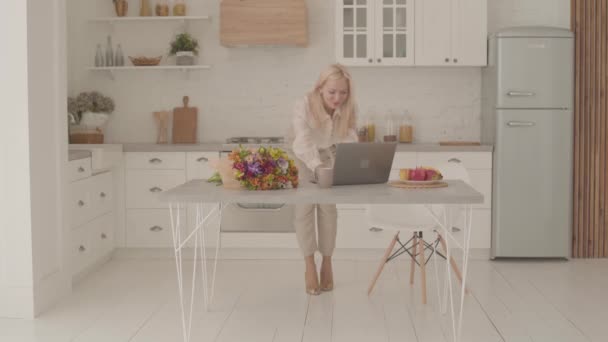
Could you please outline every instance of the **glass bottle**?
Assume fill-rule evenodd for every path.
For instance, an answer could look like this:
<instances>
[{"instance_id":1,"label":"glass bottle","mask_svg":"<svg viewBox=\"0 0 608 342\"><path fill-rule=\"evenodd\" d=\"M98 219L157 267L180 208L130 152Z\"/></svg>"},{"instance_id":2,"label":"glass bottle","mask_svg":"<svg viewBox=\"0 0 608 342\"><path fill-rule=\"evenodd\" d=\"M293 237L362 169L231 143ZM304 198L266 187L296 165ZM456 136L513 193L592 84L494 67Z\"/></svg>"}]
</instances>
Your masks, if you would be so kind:
<instances>
[{"instance_id":1,"label":"glass bottle","mask_svg":"<svg viewBox=\"0 0 608 342\"><path fill-rule=\"evenodd\" d=\"M97 44L97 47L95 57L95 67L103 67L104 65L104 58L101 46L101 44Z\"/></svg>"},{"instance_id":2,"label":"glass bottle","mask_svg":"<svg viewBox=\"0 0 608 342\"><path fill-rule=\"evenodd\" d=\"M121 44L117 44L117 48L115 54L114 61L114 65L117 66L124 66L124 55L121 46Z\"/></svg>"},{"instance_id":3,"label":"glass bottle","mask_svg":"<svg viewBox=\"0 0 608 342\"><path fill-rule=\"evenodd\" d=\"M114 55L113 51L112 44L111 36L109 34L107 37L107 42L105 54L105 58L106 66L110 67L114 65Z\"/></svg>"},{"instance_id":4,"label":"glass bottle","mask_svg":"<svg viewBox=\"0 0 608 342\"><path fill-rule=\"evenodd\" d=\"M399 126L399 142L402 143L411 143L413 140L413 124L412 126L411 118L407 110L405 110L401 118Z\"/></svg>"},{"instance_id":5,"label":"glass bottle","mask_svg":"<svg viewBox=\"0 0 608 342\"><path fill-rule=\"evenodd\" d=\"M383 140L385 142L396 142L397 140L397 132L396 134L397 129L393 112L389 111L386 116L385 119L384 133Z\"/></svg>"},{"instance_id":6,"label":"glass bottle","mask_svg":"<svg viewBox=\"0 0 608 342\"><path fill-rule=\"evenodd\" d=\"M376 112L374 108L370 108L367 113L363 121L364 122L364 126L366 129L367 137L367 141L370 142L375 142L376 137L375 139L376 127L375 120Z\"/></svg>"}]
</instances>

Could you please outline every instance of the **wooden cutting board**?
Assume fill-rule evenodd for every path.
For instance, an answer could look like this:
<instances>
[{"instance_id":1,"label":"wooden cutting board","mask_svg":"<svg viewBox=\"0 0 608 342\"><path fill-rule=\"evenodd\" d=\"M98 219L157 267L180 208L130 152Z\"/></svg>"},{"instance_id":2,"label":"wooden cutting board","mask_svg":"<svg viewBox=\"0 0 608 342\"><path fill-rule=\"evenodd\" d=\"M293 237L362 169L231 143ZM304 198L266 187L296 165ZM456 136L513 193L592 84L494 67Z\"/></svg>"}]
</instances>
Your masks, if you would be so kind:
<instances>
[{"instance_id":1,"label":"wooden cutting board","mask_svg":"<svg viewBox=\"0 0 608 342\"><path fill-rule=\"evenodd\" d=\"M197 121L198 109L195 107L189 107L188 104L189 100L188 96L183 96L183 107L174 107L173 116L172 141L174 144L185 143L197 143Z\"/></svg>"}]
</instances>

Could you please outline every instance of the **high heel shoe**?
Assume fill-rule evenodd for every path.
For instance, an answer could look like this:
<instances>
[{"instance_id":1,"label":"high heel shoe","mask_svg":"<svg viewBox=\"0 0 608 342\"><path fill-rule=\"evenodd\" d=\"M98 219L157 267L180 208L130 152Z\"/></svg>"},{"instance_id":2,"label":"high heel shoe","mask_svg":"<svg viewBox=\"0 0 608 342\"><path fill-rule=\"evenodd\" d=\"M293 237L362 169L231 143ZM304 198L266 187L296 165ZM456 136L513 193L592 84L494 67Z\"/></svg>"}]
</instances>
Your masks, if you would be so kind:
<instances>
[{"instance_id":1,"label":"high heel shoe","mask_svg":"<svg viewBox=\"0 0 608 342\"><path fill-rule=\"evenodd\" d=\"M317 278L315 273L314 275L314 280L311 280L309 284L309 279L308 272L305 272L305 282L306 292L310 295L315 295L315 296L320 294L319 284ZM310 284L310 283L314 283L315 284Z\"/></svg>"},{"instance_id":2,"label":"high heel shoe","mask_svg":"<svg viewBox=\"0 0 608 342\"><path fill-rule=\"evenodd\" d=\"M321 273L320 288L321 291L332 291L334 286L333 281L333 275L331 271L330 271L328 276L322 269Z\"/></svg>"}]
</instances>

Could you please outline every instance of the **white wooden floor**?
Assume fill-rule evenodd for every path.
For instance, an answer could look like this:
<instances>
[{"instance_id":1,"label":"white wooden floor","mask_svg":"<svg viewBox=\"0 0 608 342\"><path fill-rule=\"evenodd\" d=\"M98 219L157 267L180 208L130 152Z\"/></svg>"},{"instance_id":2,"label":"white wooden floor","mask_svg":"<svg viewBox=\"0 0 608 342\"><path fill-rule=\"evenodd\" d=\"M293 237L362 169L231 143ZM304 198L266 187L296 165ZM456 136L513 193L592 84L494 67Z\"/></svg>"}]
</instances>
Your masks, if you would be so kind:
<instances>
[{"instance_id":1,"label":"white wooden floor","mask_svg":"<svg viewBox=\"0 0 608 342\"><path fill-rule=\"evenodd\" d=\"M343 341L409 341L432 342L448 341L450 331L447 318L438 314L433 269L429 270L429 305L420 304L419 289L408 286L409 266L403 258L388 264L372 298L366 296L368 282L378 264L374 261L335 260L335 291L315 297L305 295L303 285L303 264L295 260L221 260L215 303L210 312L204 313L200 302L195 313L193 341L312 341L316 342ZM519 341L550 342L607 341L608 295L608 260L574 260L567 262L496 262L472 260L470 268L470 287L473 293L466 298L463 342ZM174 265L173 260L113 260L75 286L74 293L57 307L33 321L0 319L0 341L88 342L107 341L167 342L182 341Z\"/></svg>"}]
</instances>

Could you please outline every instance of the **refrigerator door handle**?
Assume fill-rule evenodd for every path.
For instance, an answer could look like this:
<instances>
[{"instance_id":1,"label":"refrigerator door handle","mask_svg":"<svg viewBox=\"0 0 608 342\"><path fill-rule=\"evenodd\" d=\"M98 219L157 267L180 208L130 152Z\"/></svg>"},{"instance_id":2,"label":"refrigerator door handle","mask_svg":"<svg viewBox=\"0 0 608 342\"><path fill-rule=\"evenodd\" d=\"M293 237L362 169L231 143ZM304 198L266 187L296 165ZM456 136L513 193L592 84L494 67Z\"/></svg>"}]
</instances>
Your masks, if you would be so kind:
<instances>
[{"instance_id":1,"label":"refrigerator door handle","mask_svg":"<svg viewBox=\"0 0 608 342\"><path fill-rule=\"evenodd\" d=\"M524 91L510 91L506 94L509 96L514 97L530 97L535 95L535 93L534 92Z\"/></svg>"},{"instance_id":2,"label":"refrigerator door handle","mask_svg":"<svg viewBox=\"0 0 608 342\"><path fill-rule=\"evenodd\" d=\"M535 125L535 123L534 122L524 121L509 121L507 124L507 126L512 127L530 127Z\"/></svg>"}]
</instances>

